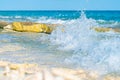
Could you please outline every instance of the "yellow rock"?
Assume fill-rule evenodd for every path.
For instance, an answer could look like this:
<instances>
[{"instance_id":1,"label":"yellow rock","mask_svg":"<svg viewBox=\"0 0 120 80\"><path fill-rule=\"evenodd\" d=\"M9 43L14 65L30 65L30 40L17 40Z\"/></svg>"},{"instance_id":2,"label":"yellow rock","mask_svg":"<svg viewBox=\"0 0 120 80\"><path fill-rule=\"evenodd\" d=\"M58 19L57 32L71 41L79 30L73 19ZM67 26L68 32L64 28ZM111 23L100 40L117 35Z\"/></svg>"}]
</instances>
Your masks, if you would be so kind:
<instances>
[{"instance_id":1,"label":"yellow rock","mask_svg":"<svg viewBox=\"0 0 120 80\"><path fill-rule=\"evenodd\" d=\"M51 33L52 32L52 28L49 27L45 24L41 24L35 23L27 25L23 24L20 22L13 22L12 25L13 30L23 32L38 32Z\"/></svg>"},{"instance_id":2,"label":"yellow rock","mask_svg":"<svg viewBox=\"0 0 120 80\"><path fill-rule=\"evenodd\" d=\"M105 28L101 27L97 27L93 29L98 32L107 32L113 29L111 28Z\"/></svg>"},{"instance_id":3,"label":"yellow rock","mask_svg":"<svg viewBox=\"0 0 120 80\"><path fill-rule=\"evenodd\" d=\"M23 28L21 23L17 22L13 22L12 25L13 30L18 31L23 31Z\"/></svg>"},{"instance_id":4,"label":"yellow rock","mask_svg":"<svg viewBox=\"0 0 120 80\"><path fill-rule=\"evenodd\" d=\"M94 27L90 29L93 29L98 32L110 32L108 31L119 32L120 34L120 28L114 28L106 27L108 28L104 27Z\"/></svg>"}]
</instances>

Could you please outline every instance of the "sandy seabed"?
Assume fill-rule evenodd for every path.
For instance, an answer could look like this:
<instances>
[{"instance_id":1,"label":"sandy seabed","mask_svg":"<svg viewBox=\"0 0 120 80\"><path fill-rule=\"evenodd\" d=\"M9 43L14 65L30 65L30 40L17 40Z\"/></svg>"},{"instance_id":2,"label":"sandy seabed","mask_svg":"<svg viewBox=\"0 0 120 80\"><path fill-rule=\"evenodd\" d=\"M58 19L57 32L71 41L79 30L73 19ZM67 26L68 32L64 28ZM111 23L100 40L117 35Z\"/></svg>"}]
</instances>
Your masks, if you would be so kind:
<instances>
[{"instance_id":1,"label":"sandy seabed","mask_svg":"<svg viewBox=\"0 0 120 80\"><path fill-rule=\"evenodd\" d=\"M120 80L120 76L118 76L111 74L107 74L103 76L100 76L99 73L98 73L94 71L86 71L82 69L77 69L61 68L54 68L44 67L37 64L33 64L25 63L21 64L8 62L6 61L0 61L0 80Z\"/></svg>"}]
</instances>

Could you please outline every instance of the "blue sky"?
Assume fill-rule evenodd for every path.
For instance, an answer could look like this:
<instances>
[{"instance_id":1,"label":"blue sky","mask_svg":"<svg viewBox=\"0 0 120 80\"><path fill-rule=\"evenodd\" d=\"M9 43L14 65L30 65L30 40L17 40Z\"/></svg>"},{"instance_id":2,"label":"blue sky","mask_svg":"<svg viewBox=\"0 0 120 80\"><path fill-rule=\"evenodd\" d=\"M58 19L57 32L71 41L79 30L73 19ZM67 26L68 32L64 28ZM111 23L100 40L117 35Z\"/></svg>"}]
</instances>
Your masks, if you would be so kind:
<instances>
[{"instance_id":1,"label":"blue sky","mask_svg":"<svg viewBox=\"0 0 120 80\"><path fill-rule=\"evenodd\" d=\"M120 0L0 0L0 10L82 10L80 9L84 10L82 9L87 10L120 10Z\"/></svg>"}]
</instances>

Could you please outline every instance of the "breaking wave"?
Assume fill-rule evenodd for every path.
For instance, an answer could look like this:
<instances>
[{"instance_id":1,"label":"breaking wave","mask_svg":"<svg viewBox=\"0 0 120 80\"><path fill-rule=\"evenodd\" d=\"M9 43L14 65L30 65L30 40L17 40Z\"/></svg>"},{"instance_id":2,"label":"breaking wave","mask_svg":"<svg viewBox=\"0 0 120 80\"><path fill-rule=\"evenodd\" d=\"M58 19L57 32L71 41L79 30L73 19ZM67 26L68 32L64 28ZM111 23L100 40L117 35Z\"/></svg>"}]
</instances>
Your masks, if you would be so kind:
<instances>
[{"instance_id":1,"label":"breaking wave","mask_svg":"<svg viewBox=\"0 0 120 80\"><path fill-rule=\"evenodd\" d=\"M50 36L51 45L55 45L59 46L56 48L59 50L65 51L69 51L73 52L72 56L69 57L64 60L65 64L73 64L76 68L80 67L88 69L98 70L102 72L102 71L105 72L116 71L120 70L120 52L120 45L119 40L120 42L120 37L119 33L109 32L100 33L93 30L92 31L92 27L99 27L104 25L100 23L100 21L103 22L105 23L107 21L101 20L103 21L99 20L99 21L94 19L89 18L89 20L84 13L83 11L81 14L81 17L78 19L72 20L68 20L63 23L63 25L59 26L55 31L54 30ZM116 22L115 23L111 22L112 23L107 24L107 26L114 27L114 26L119 24ZM111 26L112 24L113 26Z\"/></svg>"}]
</instances>

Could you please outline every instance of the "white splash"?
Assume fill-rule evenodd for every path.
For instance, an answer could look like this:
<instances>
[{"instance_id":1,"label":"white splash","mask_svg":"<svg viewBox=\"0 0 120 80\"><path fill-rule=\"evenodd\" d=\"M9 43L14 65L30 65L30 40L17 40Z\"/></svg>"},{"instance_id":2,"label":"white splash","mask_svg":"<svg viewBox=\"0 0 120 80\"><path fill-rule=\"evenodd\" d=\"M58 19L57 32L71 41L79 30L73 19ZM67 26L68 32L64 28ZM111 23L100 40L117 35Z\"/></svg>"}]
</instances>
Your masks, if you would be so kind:
<instances>
[{"instance_id":1,"label":"white splash","mask_svg":"<svg viewBox=\"0 0 120 80\"><path fill-rule=\"evenodd\" d=\"M63 26L58 27L51 35L50 38L51 43L55 45L58 45L58 49L63 51L65 50L74 51L74 54L70 57L65 59L65 63L68 64L73 64L77 66L75 67L82 67L84 68L98 70L102 72L115 71L120 70L120 53L119 55L120 49L120 45L119 40L120 42L120 36L110 32L106 33L100 33L96 32L93 30L91 30L91 27L98 26L100 26L100 24L98 24L96 20L86 18L86 17L83 11L80 18L76 20L72 20L68 21L62 25L65 25Z\"/></svg>"}]
</instances>

